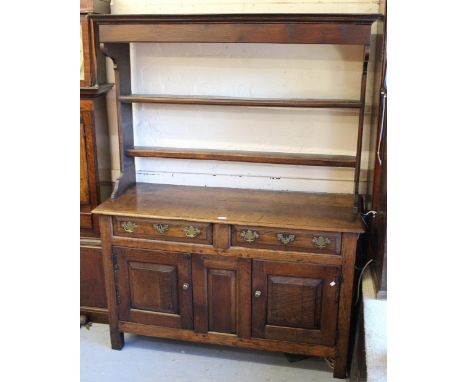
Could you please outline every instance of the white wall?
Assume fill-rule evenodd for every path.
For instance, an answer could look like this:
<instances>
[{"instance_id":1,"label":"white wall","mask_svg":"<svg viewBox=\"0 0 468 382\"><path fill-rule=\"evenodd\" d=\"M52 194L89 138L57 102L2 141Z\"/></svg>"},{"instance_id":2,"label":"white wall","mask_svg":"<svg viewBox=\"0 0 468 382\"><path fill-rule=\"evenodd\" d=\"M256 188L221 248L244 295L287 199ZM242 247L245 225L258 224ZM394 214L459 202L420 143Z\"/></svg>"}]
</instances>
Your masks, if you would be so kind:
<instances>
[{"instance_id":1,"label":"white wall","mask_svg":"<svg viewBox=\"0 0 468 382\"><path fill-rule=\"evenodd\" d=\"M322 12L365 13L376 13L379 9L380 0L308 0L302 1L280 0L190 0L112 0L111 5L112 13L205 13L273 13L314 12L318 13Z\"/></svg>"},{"instance_id":2,"label":"white wall","mask_svg":"<svg viewBox=\"0 0 468 382\"><path fill-rule=\"evenodd\" d=\"M305 45L217 44L132 44L132 89L135 93L192 94L250 97L359 98L362 52L362 48L354 46ZM302 109L159 105L134 104L135 145L148 145L269 151L355 155L358 113L352 110ZM317 167L270 165L206 161L139 158L137 162L137 180L145 182L324 192L352 192L354 170ZM143 1L115 0L111 3L112 13L157 13L276 12L378 12L378 1L283 2L273 1L228 2L210 1ZM118 147L114 93L108 95L110 127L112 139L112 177L114 181L119 175ZM367 115L364 136L363 168L373 161L368 158L370 130L370 106ZM109 81L113 82L112 66L108 65ZM364 173L361 189L366 190L366 177ZM373 94L373 87L369 86L369 99Z\"/></svg>"}]
</instances>

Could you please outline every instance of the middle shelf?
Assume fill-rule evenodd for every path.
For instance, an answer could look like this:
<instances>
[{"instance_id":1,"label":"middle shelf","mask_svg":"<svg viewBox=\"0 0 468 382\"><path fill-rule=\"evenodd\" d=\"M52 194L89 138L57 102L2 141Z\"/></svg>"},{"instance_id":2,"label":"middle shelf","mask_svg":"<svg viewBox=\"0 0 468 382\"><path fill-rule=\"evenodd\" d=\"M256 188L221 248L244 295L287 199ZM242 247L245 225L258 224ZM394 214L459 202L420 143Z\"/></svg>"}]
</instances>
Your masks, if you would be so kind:
<instances>
[{"instance_id":1,"label":"middle shelf","mask_svg":"<svg viewBox=\"0 0 468 382\"><path fill-rule=\"evenodd\" d=\"M321 166L340 167L355 167L356 163L356 156L336 155L313 154L274 152L245 151L233 150L197 149L181 148L161 147L136 146L126 150L126 155L132 157L151 157L168 158L187 159L208 160L229 161L259 163L280 164Z\"/></svg>"},{"instance_id":2,"label":"middle shelf","mask_svg":"<svg viewBox=\"0 0 468 382\"><path fill-rule=\"evenodd\" d=\"M232 106L274 107L311 108L353 108L358 109L363 105L359 100L339 99L310 99L290 98L286 99L264 98L247 98L235 97L213 96L205 96L171 95L155 94L151 95L145 94L131 94L129 95L120 95L119 101L125 103L139 103L174 104L197 105Z\"/></svg>"}]
</instances>

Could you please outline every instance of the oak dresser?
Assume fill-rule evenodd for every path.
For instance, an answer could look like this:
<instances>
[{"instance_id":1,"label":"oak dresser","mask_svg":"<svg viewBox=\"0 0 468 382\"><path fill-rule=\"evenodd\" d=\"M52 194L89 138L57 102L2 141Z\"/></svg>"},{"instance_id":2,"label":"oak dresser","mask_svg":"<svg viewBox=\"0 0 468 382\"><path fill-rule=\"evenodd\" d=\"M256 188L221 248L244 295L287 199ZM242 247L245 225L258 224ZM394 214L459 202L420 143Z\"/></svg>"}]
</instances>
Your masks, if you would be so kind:
<instances>
[{"instance_id":1,"label":"oak dresser","mask_svg":"<svg viewBox=\"0 0 468 382\"><path fill-rule=\"evenodd\" d=\"M371 24L381 16L377 15L302 14L298 15L112 15L95 17L102 51L113 60L115 68L120 147L121 175L110 198L92 211L99 216L112 348L121 349L124 344L124 332L182 340L334 358L334 377L346 378L357 238L365 230L360 217L358 188L360 168L367 65L369 54ZM316 44L347 44L363 46L363 66L360 100L289 99L260 99L196 96L174 96L155 94L131 94L130 44L139 42L189 42ZM160 104L218 105L263 107L354 108L360 112L355 156L276 153L148 147L134 146L132 104L142 102ZM136 182L135 157L157 157L345 167L355 168L355 192L351 194L331 194L232 189L142 183Z\"/></svg>"}]
</instances>

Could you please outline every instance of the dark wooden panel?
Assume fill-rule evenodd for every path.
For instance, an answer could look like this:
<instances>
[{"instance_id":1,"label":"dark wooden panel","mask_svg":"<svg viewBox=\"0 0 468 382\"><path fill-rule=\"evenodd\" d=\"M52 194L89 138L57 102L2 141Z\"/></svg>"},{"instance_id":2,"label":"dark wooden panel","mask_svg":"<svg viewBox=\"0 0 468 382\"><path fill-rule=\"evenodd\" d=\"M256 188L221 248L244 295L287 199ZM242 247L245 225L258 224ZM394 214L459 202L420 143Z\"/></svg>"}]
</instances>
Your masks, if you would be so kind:
<instances>
[{"instance_id":1,"label":"dark wooden panel","mask_svg":"<svg viewBox=\"0 0 468 382\"><path fill-rule=\"evenodd\" d=\"M116 200L108 200L92 211L95 213L122 216L132 216L143 218L184 220L202 222L217 222L222 218L223 224L233 224L268 227L281 227L285 230L290 229L297 229L342 232L364 232L363 223L360 216L352 214L353 195L271 191L169 185L138 183Z\"/></svg>"},{"instance_id":2,"label":"dark wooden panel","mask_svg":"<svg viewBox=\"0 0 468 382\"><path fill-rule=\"evenodd\" d=\"M133 262L129 262L129 282L132 308L160 312L178 314L177 281L177 270L175 266L147 263Z\"/></svg>"},{"instance_id":3,"label":"dark wooden panel","mask_svg":"<svg viewBox=\"0 0 468 382\"><path fill-rule=\"evenodd\" d=\"M304 154L277 152L269 152L226 150L202 149L172 148L164 147L147 147L137 146L126 151L126 154L131 157L155 157L185 159L210 160L261 163L278 164L301 165L327 166L338 167L355 167L355 156L335 155L309 154Z\"/></svg>"},{"instance_id":4,"label":"dark wooden panel","mask_svg":"<svg viewBox=\"0 0 468 382\"><path fill-rule=\"evenodd\" d=\"M113 217L114 235L119 236L142 238L153 240L175 241L190 242L202 244L212 244L212 224L196 223L188 221L161 220L151 219L143 219L131 217Z\"/></svg>"},{"instance_id":5,"label":"dark wooden panel","mask_svg":"<svg viewBox=\"0 0 468 382\"><path fill-rule=\"evenodd\" d=\"M223 333L236 333L237 303L237 294L236 271L220 269L209 269L207 273L207 283L208 303L209 321L208 330Z\"/></svg>"},{"instance_id":6,"label":"dark wooden panel","mask_svg":"<svg viewBox=\"0 0 468 382\"><path fill-rule=\"evenodd\" d=\"M251 272L251 263L249 259L243 259L232 257L209 256L193 255L194 311L195 331L200 333L215 332L231 334L246 338L250 337L250 317L251 305L250 294Z\"/></svg>"},{"instance_id":7,"label":"dark wooden panel","mask_svg":"<svg viewBox=\"0 0 468 382\"><path fill-rule=\"evenodd\" d=\"M331 345L335 344L335 337L338 307L337 298L339 291L339 268L330 266L320 266L309 264L299 264L287 262L280 262L253 260L252 293L253 297L252 308L252 336L255 337L314 344Z\"/></svg>"},{"instance_id":8,"label":"dark wooden panel","mask_svg":"<svg viewBox=\"0 0 468 382\"><path fill-rule=\"evenodd\" d=\"M107 43L142 42L180 42L231 43L271 43L294 44L343 44L362 45L368 43L370 34L370 25L337 24L317 23L310 24L286 23L266 23L258 24L245 22L241 24L218 23L214 24L207 23L203 24L186 23L168 24L143 24L99 25L99 33L100 41Z\"/></svg>"},{"instance_id":9,"label":"dark wooden panel","mask_svg":"<svg viewBox=\"0 0 468 382\"><path fill-rule=\"evenodd\" d=\"M226 97L222 96L187 96L155 95L132 94L119 97L120 101L126 103L146 103L169 104L198 105L229 106L281 107L306 108L360 108L361 104L359 100L329 99L279 99L257 98Z\"/></svg>"},{"instance_id":10,"label":"dark wooden panel","mask_svg":"<svg viewBox=\"0 0 468 382\"><path fill-rule=\"evenodd\" d=\"M169 253L158 251L152 251L123 248L113 248L117 260L118 270L115 277L118 281L118 292L120 297L119 310L119 319L128 321L172 327L189 329L193 328L192 297L190 263L190 255ZM188 284L189 288L183 288L184 283Z\"/></svg>"},{"instance_id":11,"label":"dark wooden panel","mask_svg":"<svg viewBox=\"0 0 468 382\"><path fill-rule=\"evenodd\" d=\"M102 256L101 248L85 247L80 247L80 306L99 308L107 308L107 303L104 279Z\"/></svg>"},{"instance_id":12,"label":"dark wooden panel","mask_svg":"<svg viewBox=\"0 0 468 382\"><path fill-rule=\"evenodd\" d=\"M273 325L312 329L316 329L320 328L320 316L322 304L322 286L323 282L319 279L282 276L274 276L268 275L268 294L267 317L266 321L268 325Z\"/></svg>"},{"instance_id":13,"label":"dark wooden panel","mask_svg":"<svg viewBox=\"0 0 468 382\"><path fill-rule=\"evenodd\" d=\"M243 226L234 225L231 230L232 234L232 245L253 248L266 248L284 251L303 251L305 252L339 254L341 247L341 234L337 233L316 232L297 230L283 230L279 228L275 229L259 227ZM249 234L254 236L248 236Z\"/></svg>"}]
</instances>

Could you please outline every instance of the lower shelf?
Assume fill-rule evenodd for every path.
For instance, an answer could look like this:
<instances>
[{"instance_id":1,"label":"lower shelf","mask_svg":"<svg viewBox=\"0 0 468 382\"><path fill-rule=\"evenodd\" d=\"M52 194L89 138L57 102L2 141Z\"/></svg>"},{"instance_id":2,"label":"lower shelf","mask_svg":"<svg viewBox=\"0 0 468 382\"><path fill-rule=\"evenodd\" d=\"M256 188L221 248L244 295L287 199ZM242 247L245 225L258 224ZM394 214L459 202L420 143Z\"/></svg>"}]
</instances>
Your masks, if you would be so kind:
<instances>
[{"instance_id":1,"label":"lower shelf","mask_svg":"<svg viewBox=\"0 0 468 382\"><path fill-rule=\"evenodd\" d=\"M277 152L267 152L249 151L227 150L201 149L173 148L165 147L146 147L138 146L127 150L127 155L131 157L154 157L184 159L209 160L260 163L296 165L329 166L334 167L355 167L356 161L356 156L336 155L308 154Z\"/></svg>"}]
</instances>

